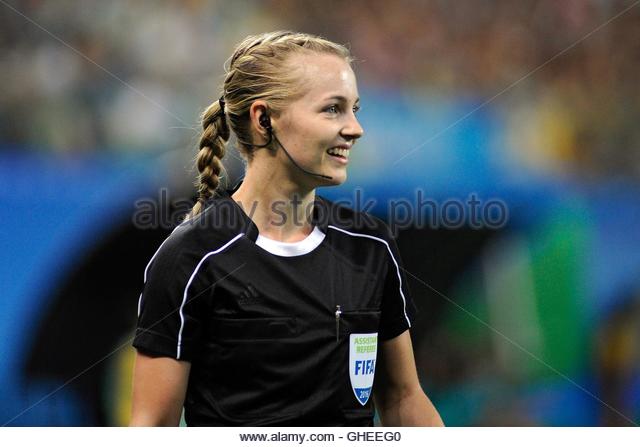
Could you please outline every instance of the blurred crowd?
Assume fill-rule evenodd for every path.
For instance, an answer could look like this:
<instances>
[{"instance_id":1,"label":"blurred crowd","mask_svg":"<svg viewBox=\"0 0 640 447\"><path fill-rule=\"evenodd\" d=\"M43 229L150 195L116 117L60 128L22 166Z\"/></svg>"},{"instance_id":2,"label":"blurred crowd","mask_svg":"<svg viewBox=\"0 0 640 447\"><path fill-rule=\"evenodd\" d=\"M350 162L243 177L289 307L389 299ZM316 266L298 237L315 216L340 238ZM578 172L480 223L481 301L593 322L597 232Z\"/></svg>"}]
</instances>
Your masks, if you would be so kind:
<instances>
[{"instance_id":1,"label":"blurred crowd","mask_svg":"<svg viewBox=\"0 0 640 447\"><path fill-rule=\"evenodd\" d=\"M584 177L640 177L640 90L640 9L630 0L530 0L515 2L506 0L476 1L362 0L348 1L246 0L234 2L194 0L172 1L126 1L24 0L0 6L0 86L0 140L3 144L63 152L102 150L120 151L155 150L191 144L197 133L198 113L219 94L224 62L235 44L247 34L282 28L316 33L350 45L356 58L361 88L395 89L471 102L470 110L485 101L503 112L507 124L505 134L506 156L535 169L574 173Z\"/></svg>"},{"instance_id":2,"label":"blurred crowd","mask_svg":"<svg viewBox=\"0 0 640 447\"><path fill-rule=\"evenodd\" d=\"M503 111L508 124L505 142L514 158L527 165L556 173L567 172L589 179L598 176L640 178L640 130L636 124L640 119L640 8L631 1L589 0L465 1L461 2L408 0L390 3L383 0L344 2L311 2L304 8L296 7L296 0L275 1L288 20L303 29L326 34L351 44L354 53L361 62L358 66L361 81L421 92L465 98L479 104L489 100Z\"/></svg>"}]
</instances>

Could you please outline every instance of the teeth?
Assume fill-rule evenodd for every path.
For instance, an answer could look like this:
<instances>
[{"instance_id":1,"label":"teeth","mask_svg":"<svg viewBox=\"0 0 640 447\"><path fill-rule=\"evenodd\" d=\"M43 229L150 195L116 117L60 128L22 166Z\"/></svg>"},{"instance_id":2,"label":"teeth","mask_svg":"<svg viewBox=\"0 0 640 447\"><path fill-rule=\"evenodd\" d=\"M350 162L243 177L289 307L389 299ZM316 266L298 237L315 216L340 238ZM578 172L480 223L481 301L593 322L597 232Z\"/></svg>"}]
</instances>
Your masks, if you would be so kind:
<instances>
[{"instance_id":1,"label":"teeth","mask_svg":"<svg viewBox=\"0 0 640 447\"><path fill-rule=\"evenodd\" d=\"M332 148L326 151L332 155L337 155L342 156L346 158L348 158L349 154L349 150L348 149L336 148Z\"/></svg>"}]
</instances>

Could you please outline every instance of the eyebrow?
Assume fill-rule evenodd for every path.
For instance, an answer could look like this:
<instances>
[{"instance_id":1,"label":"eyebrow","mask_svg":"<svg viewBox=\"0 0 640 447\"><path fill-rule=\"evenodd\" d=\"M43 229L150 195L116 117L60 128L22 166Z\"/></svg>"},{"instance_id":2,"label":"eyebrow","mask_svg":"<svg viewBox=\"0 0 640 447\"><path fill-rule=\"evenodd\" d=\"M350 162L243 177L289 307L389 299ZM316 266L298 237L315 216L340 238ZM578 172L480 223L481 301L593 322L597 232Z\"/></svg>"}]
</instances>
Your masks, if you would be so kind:
<instances>
[{"instance_id":1,"label":"eyebrow","mask_svg":"<svg viewBox=\"0 0 640 447\"><path fill-rule=\"evenodd\" d=\"M342 102L348 102L348 100L346 97L339 95L335 95L324 99L326 100L324 101L332 100L336 100ZM360 102L360 98L359 97L355 100L354 104L356 104Z\"/></svg>"}]
</instances>

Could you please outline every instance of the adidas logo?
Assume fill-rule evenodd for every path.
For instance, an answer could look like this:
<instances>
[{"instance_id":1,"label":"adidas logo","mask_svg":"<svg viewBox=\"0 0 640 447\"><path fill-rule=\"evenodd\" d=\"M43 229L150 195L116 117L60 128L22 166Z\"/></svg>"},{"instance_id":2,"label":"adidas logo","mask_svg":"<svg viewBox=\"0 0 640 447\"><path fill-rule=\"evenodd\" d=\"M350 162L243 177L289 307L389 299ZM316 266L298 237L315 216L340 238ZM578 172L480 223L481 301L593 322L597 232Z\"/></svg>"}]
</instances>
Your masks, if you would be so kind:
<instances>
[{"instance_id":1,"label":"adidas logo","mask_svg":"<svg viewBox=\"0 0 640 447\"><path fill-rule=\"evenodd\" d=\"M256 303L260 301L260 295L257 291L251 284L247 284L244 289L238 296L238 303L244 305L252 304Z\"/></svg>"}]
</instances>

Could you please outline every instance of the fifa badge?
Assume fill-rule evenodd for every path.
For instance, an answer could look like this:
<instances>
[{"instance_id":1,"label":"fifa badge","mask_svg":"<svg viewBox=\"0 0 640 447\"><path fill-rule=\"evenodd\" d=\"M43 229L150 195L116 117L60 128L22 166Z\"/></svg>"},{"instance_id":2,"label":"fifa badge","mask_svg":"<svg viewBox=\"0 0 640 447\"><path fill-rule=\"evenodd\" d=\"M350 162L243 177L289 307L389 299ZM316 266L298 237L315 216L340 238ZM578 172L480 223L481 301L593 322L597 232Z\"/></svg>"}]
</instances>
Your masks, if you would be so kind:
<instances>
[{"instance_id":1,"label":"fifa badge","mask_svg":"<svg viewBox=\"0 0 640 447\"><path fill-rule=\"evenodd\" d=\"M363 407L366 404L370 396L374 379L378 333L367 333L365 334L350 334L349 345L349 370L351 385L356 398Z\"/></svg>"}]
</instances>

